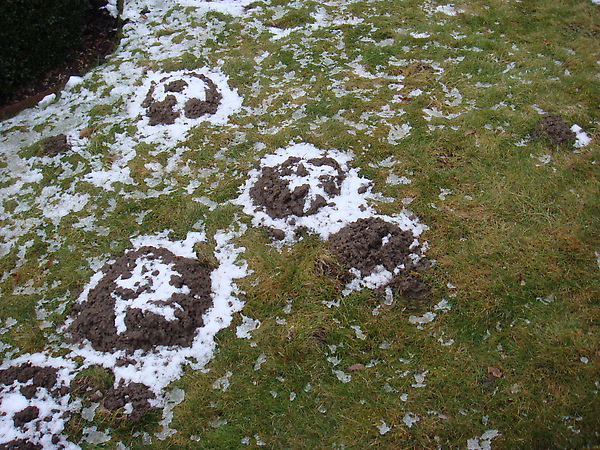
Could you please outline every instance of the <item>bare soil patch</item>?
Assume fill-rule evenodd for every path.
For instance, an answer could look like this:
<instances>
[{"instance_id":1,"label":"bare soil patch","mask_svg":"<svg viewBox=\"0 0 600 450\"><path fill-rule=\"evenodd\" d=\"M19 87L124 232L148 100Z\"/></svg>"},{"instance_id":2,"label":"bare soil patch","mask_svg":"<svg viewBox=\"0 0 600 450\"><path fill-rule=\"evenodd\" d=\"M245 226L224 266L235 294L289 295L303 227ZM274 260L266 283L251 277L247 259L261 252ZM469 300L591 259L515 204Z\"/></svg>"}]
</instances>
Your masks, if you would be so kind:
<instances>
[{"instance_id":1,"label":"bare soil patch","mask_svg":"<svg viewBox=\"0 0 600 450\"><path fill-rule=\"evenodd\" d=\"M72 53L68 59L59 66L51 70L32 83L19 89L9 96L4 98L0 98L0 120L4 114L13 114L19 111L8 111L9 107L17 104L27 99L64 84L72 76L82 76L91 68L100 63L104 62L105 57L112 51L115 44L119 23L119 19L113 17L103 7L107 4L107 0L90 0L92 7L85 20L85 30L79 47ZM23 105L27 107L32 105Z\"/></svg>"},{"instance_id":2,"label":"bare soil patch","mask_svg":"<svg viewBox=\"0 0 600 450\"><path fill-rule=\"evenodd\" d=\"M576 139L576 135L565 122L561 115L553 114L548 114L543 117L537 125L532 136L532 139L536 139L546 135L555 145L561 145L566 144L572 146Z\"/></svg>"}]
</instances>

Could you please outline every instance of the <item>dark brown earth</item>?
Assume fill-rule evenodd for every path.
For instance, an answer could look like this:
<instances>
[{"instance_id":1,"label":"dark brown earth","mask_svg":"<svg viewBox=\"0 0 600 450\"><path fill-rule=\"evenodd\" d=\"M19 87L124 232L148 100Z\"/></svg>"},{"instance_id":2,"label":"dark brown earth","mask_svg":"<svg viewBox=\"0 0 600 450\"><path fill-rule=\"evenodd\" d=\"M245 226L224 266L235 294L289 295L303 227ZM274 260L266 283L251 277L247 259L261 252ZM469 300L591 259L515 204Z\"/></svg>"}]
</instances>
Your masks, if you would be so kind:
<instances>
[{"instance_id":1,"label":"dark brown earth","mask_svg":"<svg viewBox=\"0 0 600 450\"><path fill-rule=\"evenodd\" d=\"M112 387L107 393L103 403L105 408L111 411L115 411L123 407L128 403L132 403L132 411L129 415L129 419L134 422L138 422L146 411L152 408L148 400L156 397L145 385L138 383L130 383L126 385L121 385L116 388Z\"/></svg>"},{"instance_id":2,"label":"dark brown earth","mask_svg":"<svg viewBox=\"0 0 600 450\"><path fill-rule=\"evenodd\" d=\"M15 440L4 443L0 443L0 450L41 450L44 448L39 444L35 444L23 439L18 439L20 440Z\"/></svg>"},{"instance_id":3,"label":"dark brown earth","mask_svg":"<svg viewBox=\"0 0 600 450\"><path fill-rule=\"evenodd\" d=\"M561 115L549 114L543 117L537 125L532 136L532 140L544 136L548 137L556 145L561 145L566 144L572 146L576 139L576 135L564 121Z\"/></svg>"},{"instance_id":4,"label":"dark brown earth","mask_svg":"<svg viewBox=\"0 0 600 450\"><path fill-rule=\"evenodd\" d=\"M372 274L377 266L382 266L393 273L398 266L404 265L404 268L399 270L389 285L400 291L405 298L418 298L428 293L429 289L420 279L411 273L425 267L428 263L421 263L418 268L409 255L419 250L410 248L414 240L414 235L409 231L403 231L397 225L387 222L380 218L368 218L357 220L329 237L330 248L337 257L342 265L348 269L354 268L360 271L362 277Z\"/></svg>"},{"instance_id":5,"label":"dark brown earth","mask_svg":"<svg viewBox=\"0 0 600 450\"><path fill-rule=\"evenodd\" d=\"M111 16L106 9L101 8L107 4L107 0L90 0L92 7L85 20L86 26L80 45L64 63L48 72L34 82L19 89L10 96L5 98L0 98L0 111L5 108L60 85L64 84L72 76L82 76L91 68L103 62L115 45L119 21Z\"/></svg>"},{"instance_id":6,"label":"dark brown earth","mask_svg":"<svg viewBox=\"0 0 600 450\"><path fill-rule=\"evenodd\" d=\"M72 341L79 342L87 338L96 350L107 352L124 349L129 354L139 349L148 351L157 346L190 346L199 327L203 326L203 313L212 306L210 270L194 259L177 256L167 249L147 246L135 251L130 251L111 264L106 264L102 270L105 275L89 293L86 300L73 306L72 313L74 320L67 330ZM173 270L179 274L170 280L170 284L178 288L185 286L189 287L190 294L176 293L167 299L157 298L154 303L165 305L176 303L182 307L175 312L176 320L170 321L155 313L134 308L130 308L126 313L125 319L126 331L118 335L115 323L115 296L132 300L145 291L151 291L150 286L140 286L137 292L119 287L115 282L119 277L130 278L139 256L158 261L167 264L173 264Z\"/></svg>"},{"instance_id":7,"label":"dark brown earth","mask_svg":"<svg viewBox=\"0 0 600 450\"><path fill-rule=\"evenodd\" d=\"M71 145L67 141L67 136L64 134L60 134L45 139L42 143L41 151L43 155L48 156L56 156L60 154L63 154L71 150Z\"/></svg>"},{"instance_id":8,"label":"dark brown earth","mask_svg":"<svg viewBox=\"0 0 600 450\"><path fill-rule=\"evenodd\" d=\"M194 76L202 80L206 84L205 93L205 100L201 100L197 98L191 98L187 100L183 108L185 116L190 119L196 119L206 114L215 114L221 102L222 96L214 82L204 75L193 72L190 72L185 74L189 76ZM141 106L147 109L146 114L149 119L149 125L167 124L173 124L180 115L180 112L174 109L177 104L176 96L171 95L167 95L165 99L161 101L157 101L153 98L156 85L153 82ZM188 84L183 80L174 80L165 85L165 91L181 93ZM165 77L160 82L166 81L169 77Z\"/></svg>"},{"instance_id":9,"label":"dark brown earth","mask_svg":"<svg viewBox=\"0 0 600 450\"><path fill-rule=\"evenodd\" d=\"M34 398L37 387L45 388L52 394L64 395L66 392L56 387L57 379L57 369L50 367L41 367L35 366L29 363L26 363L19 366L13 366L6 369L0 370L0 384L10 386L15 380L24 385L30 381L32 382L26 386L21 386L21 394L28 399Z\"/></svg>"},{"instance_id":10,"label":"dark brown earth","mask_svg":"<svg viewBox=\"0 0 600 450\"><path fill-rule=\"evenodd\" d=\"M319 209L328 204L326 199L318 194L315 199L309 199L307 195L309 191L309 184L298 186L291 192L287 183L282 177L294 175L302 177L307 176L309 172L299 157L290 157L284 163L271 167L263 167L260 176L249 192L254 204L261 207L272 218L284 218L291 215L300 217L315 214ZM316 166L328 165L336 169L337 175L323 175L319 177L319 186L330 196L340 195L341 185L346 175L336 160L328 157L309 159L305 161Z\"/></svg>"},{"instance_id":11,"label":"dark brown earth","mask_svg":"<svg viewBox=\"0 0 600 450\"><path fill-rule=\"evenodd\" d=\"M30 422L38 417L39 417L39 409L34 406L29 406L21 411L14 414L13 419L14 425L19 428L25 424Z\"/></svg>"}]
</instances>

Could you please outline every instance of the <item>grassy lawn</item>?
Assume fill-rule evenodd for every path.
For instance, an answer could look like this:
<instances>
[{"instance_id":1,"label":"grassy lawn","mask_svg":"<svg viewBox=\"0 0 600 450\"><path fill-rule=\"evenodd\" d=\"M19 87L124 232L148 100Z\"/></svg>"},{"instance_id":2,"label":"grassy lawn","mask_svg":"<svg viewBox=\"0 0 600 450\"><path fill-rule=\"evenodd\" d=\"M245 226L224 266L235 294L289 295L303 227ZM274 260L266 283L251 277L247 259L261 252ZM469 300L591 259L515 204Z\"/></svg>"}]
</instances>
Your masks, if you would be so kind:
<instances>
[{"instance_id":1,"label":"grassy lawn","mask_svg":"<svg viewBox=\"0 0 600 450\"><path fill-rule=\"evenodd\" d=\"M90 393L83 394L63 433L81 448L221 449L263 446L267 448L595 448L600 442L600 7L591 1L479 0L446 4L416 0L257 1L244 4L125 0L126 24L120 46L107 62L48 102L0 123L0 256L0 351L6 366L21 355L39 353L68 358L82 369L75 376L96 387L112 385L115 375L72 354L61 329L81 291L107 261L120 258L135 238L166 232L171 241L183 241L190 232L204 232L207 239L194 247L198 259L209 266L218 264L219 233L228 230L246 274L234 280L243 308L232 313L232 323L216 333L214 353L199 365L188 365L163 391L163 408L147 412L139 422L131 422L121 408L111 412L100 404L90 416L83 412L95 401ZM345 282L329 244L312 231L300 230L295 241L279 244L234 202L252 169L276 150L300 143L351 155L350 164L371 185L370 207L380 215L412 214L428 228L418 237L433 267L419 274L431 290L424 298L408 299L396 292L391 306L383 289L361 289L343 296ZM198 121L179 134L167 126L161 135L133 107L144 99L151 74L202 71L225 80L224 102L242 101L220 119ZM592 142L576 147L572 138L558 145L538 125L547 114L560 115L567 127L578 124ZM73 149L57 156L42 156L44 138L65 132ZM95 130L88 138L78 134L86 126Z\"/></svg>"}]
</instances>

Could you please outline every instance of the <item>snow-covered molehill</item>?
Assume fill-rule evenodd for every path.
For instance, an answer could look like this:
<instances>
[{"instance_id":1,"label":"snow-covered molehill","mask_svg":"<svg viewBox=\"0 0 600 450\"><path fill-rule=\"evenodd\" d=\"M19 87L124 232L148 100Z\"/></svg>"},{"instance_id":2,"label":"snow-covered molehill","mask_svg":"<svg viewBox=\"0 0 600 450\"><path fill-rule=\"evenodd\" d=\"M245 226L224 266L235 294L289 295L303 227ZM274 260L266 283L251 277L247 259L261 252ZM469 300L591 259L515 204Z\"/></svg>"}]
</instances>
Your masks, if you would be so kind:
<instances>
[{"instance_id":1,"label":"snow-covered molehill","mask_svg":"<svg viewBox=\"0 0 600 450\"><path fill-rule=\"evenodd\" d=\"M72 352L71 356L83 356L86 365L96 364L111 370L115 375L115 384L141 383L157 394L182 374L182 365L189 364L199 370L211 359L215 346L214 337L217 332L231 323L233 313L242 309L243 302L237 298L238 290L233 280L246 276L246 265L237 261L243 249L234 247L229 241L238 233L220 231L214 236L217 246L214 253L220 265L205 275L201 266L193 263L196 258L193 245L206 239L205 233L190 232L185 240L179 242L168 240L166 233L132 239L134 257L127 260L109 262L101 271L94 275L77 300L74 314L62 328L74 342L68 345ZM122 275L113 274L115 265L125 267ZM102 309L100 317L91 317L98 312L99 305ZM208 292L201 285L208 281Z\"/></svg>"},{"instance_id":2,"label":"snow-covered molehill","mask_svg":"<svg viewBox=\"0 0 600 450\"><path fill-rule=\"evenodd\" d=\"M139 117L138 132L147 142L174 143L183 139L188 131L193 127L204 121L217 125L226 124L231 115L240 109L242 105L242 98L228 86L228 79L224 74L206 69L197 69L193 71L186 71L182 70L168 73L156 72L148 72L143 83L137 90L129 107L129 112L132 117Z\"/></svg>"}]
</instances>

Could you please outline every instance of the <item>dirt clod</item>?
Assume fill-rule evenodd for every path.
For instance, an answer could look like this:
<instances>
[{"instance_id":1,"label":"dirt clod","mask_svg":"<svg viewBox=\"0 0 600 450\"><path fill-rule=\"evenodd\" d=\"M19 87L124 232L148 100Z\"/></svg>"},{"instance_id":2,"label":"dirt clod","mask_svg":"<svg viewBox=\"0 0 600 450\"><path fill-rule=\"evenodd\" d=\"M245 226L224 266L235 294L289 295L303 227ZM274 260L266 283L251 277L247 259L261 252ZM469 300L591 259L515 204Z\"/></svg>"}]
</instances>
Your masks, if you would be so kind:
<instances>
[{"instance_id":1,"label":"dirt clod","mask_svg":"<svg viewBox=\"0 0 600 450\"><path fill-rule=\"evenodd\" d=\"M42 154L46 156L55 156L59 154L63 154L71 150L71 145L67 141L67 136L64 134L60 134L45 139L42 144Z\"/></svg>"},{"instance_id":2,"label":"dirt clod","mask_svg":"<svg viewBox=\"0 0 600 450\"><path fill-rule=\"evenodd\" d=\"M152 408L148 400L156 397L145 385L138 383L130 383L126 385L121 385L116 388L112 387L108 392L104 402L104 407L110 411L114 411L124 407L129 402L132 407L132 411L129 415L129 419L134 422L138 422L146 411Z\"/></svg>"},{"instance_id":3,"label":"dirt clod","mask_svg":"<svg viewBox=\"0 0 600 450\"><path fill-rule=\"evenodd\" d=\"M532 136L532 139L536 139L542 136L547 136L556 145L564 145L562 144L572 145L576 139L576 135L564 121L561 115L553 114L548 114L543 117L537 125Z\"/></svg>"},{"instance_id":4,"label":"dirt clod","mask_svg":"<svg viewBox=\"0 0 600 450\"><path fill-rule=\"evenodd\" d=\"M40 412L38 408L34 406L29 406L24 409L14 414L13 419L14 425L19 428L25 424L30 422L38 417Z\"/></svg>"},{"instance_id":5,"label":"dirt clod","mask_svg":"<svg viewBox=\"0 0 600 450\"><path fill-rule=\"evenodd\" d=\"M222 96L217 86L211 79L204 75L193 72L184 74L188 76L193 76L203 81L205 85L205 100L194 97L187 99L184 105L178 105L178 99L172 94L168 95L161 101L155 100L154 95L157 87L156 82L152 84L141 106L146 109L146 114L149 119L149 125L169 125L175 123L175 121L181 114L182 109L186 118L195 119L207 114L211 115L216 113L221 102ZM185 80L181 79L166 82L170 77L165 77L159 83L164 83L164 92L171 92L185 95L188 84Z\"/></svg>"}]
</instances>

